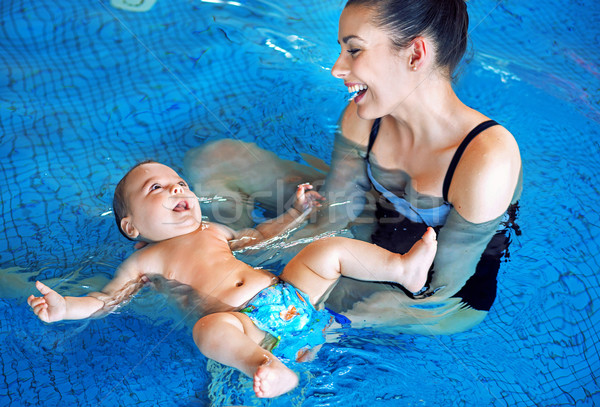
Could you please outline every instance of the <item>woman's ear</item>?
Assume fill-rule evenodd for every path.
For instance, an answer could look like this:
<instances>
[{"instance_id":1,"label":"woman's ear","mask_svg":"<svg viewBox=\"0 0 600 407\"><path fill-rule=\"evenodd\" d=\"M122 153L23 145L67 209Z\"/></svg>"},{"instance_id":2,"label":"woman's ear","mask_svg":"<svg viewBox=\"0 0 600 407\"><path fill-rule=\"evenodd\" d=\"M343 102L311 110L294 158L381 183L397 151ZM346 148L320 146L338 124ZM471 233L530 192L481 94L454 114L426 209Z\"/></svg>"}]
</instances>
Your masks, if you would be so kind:
<instances>
[{"instance_id":1,"label":"woman's ear","mask_svg":"<svg viewBox=\"0 0 600 407\"><path fill-rule=\"evenodd\" d=\"M127 216L123 218L122 217L120 225L123 232L132 239L136 239L139 235L139 232L135 227L130 216Z\"/></svg>"},{"instance_id":2,"label":"woman's ear","mask_svg":"<svg viewBox=\"0 0 600 407\"><path fill-rule=\"evenodd\" d=\"M416 71L420 69L425 63L429 54L429 42L423 37L419 36L414 39L409 46L409 54L408 62L410 70Z\"/></svg>"}]
</instances>

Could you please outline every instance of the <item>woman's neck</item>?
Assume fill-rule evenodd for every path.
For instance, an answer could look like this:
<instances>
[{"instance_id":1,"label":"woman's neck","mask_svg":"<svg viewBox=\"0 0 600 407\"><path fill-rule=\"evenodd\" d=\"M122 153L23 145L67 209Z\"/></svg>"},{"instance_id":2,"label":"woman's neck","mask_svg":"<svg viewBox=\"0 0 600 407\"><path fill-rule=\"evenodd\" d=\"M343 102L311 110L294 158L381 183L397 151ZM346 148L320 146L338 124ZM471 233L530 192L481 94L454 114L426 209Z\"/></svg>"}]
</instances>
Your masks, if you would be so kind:
<instances>
[{"instance_id":1,"label":"woman's neck","mask_svg":"<svg viewBox=\"0 0 600 407\"><path fill-rule=\"evenodd\" d=\"M435 146L449 143L452 134L461 134L464 120L471 114L472 110L461 102L453 90L449 81L433 75L425 78L416 84L414 90L407 99L401 102L389 116L394 120L387 124L397 128L395 133L402 137L406 145L418 148L423 145Z\"/></svg>"}]
</instances>

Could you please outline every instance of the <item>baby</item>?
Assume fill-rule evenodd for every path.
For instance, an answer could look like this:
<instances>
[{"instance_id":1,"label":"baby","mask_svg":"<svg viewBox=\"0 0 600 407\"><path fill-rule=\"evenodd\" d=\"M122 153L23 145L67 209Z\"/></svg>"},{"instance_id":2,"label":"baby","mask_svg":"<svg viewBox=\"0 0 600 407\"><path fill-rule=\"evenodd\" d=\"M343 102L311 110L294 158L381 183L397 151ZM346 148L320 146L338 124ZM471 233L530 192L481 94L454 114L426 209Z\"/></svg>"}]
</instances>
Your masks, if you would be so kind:
<instances>
[{"instance_id":1,"label":"baby","mask_svg":"<svg viewBox=\"0 0 600 407\"><path fill-rule=\"evenodd\" d=\"M196 321L193 330L193 338L199 349L207 357L236 368L252 378L256 397L275 397L293 389L298 384L298 377L265 347L269 338L277 342L287 336L296 334L296 330L323 331L332 320L327 311L316 309L341 275L363 280L397 282L413 293L424 285L438 245L431 227L406 255L399 255L362 241L339 237L334 237L316 241L306 247L287 264L279 278L264 270L251 267L232 256L232 249L272 237L283 231L317 205L320 197L309 185L302 185L297 189L295 206L279 217L240 234L220 224L202 222L198 199L179 175L169 167L155 162L144 162L131 169L120 182L116 189L113 207L119 228L126 237L147 243L145 247L135 252L120 265L113 278L100 292L81 297L64 297L38 281L35 285L44 297L29 296L28 302L35 314L44 322L81 319L111 311L111 307L124 301L148 279L161 277L190 287L212 312ZM284 342L274 344L280 348Z\"/></svg>"}]
</instances>

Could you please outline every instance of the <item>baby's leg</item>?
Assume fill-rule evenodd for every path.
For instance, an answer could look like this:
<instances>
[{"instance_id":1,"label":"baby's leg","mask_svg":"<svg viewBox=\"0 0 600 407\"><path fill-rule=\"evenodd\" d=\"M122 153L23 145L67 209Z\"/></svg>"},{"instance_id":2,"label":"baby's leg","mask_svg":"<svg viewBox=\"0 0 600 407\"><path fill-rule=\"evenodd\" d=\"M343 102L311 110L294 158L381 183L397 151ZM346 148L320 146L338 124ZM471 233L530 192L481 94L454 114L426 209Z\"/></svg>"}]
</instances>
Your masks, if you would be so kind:
<instances>
[{"instance_id":1,"label":"baby's leg","mask_svg":"<svg viewBox=\"0 0 600 407\"><path fill-rule=\"evenodd\" d=\"M257 396L262 398L279 396L293 389L298 383L297 375L272 354L258 345L265 335L263 331L256 327L246 315L234 312L222 312L208 315L200 319L195 325L193 331L194 340L203 355L218 362L238 369L253 379L254 383L254 390Z\"/></svg>"},{"instance_id":2,"label":"baby's leg","mask_svg":"<svg viewBox=\"0 0 600 407\"><path fill-rule=\"evenodd\" d=\"M288 263L281 275L281 278L308 294L313 304L319 301L341 275L365 281L383 281L394 282L402 285L411 292L416 292L424 286L437 249L437 242L435 238L435 231L429 227L422 239L415 243L409 252L403 255L393 253L375 245L359 240L337 237L316 241L310 244Z\"/></svg>"}]
</instances>

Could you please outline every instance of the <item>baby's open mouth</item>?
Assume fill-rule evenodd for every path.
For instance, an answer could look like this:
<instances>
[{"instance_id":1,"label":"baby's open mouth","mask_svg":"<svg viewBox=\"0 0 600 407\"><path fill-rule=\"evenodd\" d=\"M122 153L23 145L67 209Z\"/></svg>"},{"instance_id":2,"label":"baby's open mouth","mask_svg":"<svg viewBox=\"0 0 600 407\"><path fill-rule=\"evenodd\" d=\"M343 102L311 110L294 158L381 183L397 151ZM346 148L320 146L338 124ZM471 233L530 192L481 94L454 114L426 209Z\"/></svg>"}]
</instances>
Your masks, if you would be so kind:
<instances>
[{"instance_id":1,"label":"baby's open mouth","mask_svg":"<svg viewBox=\"0 0 600 407\"><path fill-rule=\"evenodd\" d=\"M185 211L189 209L189 205L187 201L181 201L177 203L177 204L173 209L173 211L178 212L180 212Z\"/></svg>"}]
</instances>

